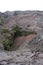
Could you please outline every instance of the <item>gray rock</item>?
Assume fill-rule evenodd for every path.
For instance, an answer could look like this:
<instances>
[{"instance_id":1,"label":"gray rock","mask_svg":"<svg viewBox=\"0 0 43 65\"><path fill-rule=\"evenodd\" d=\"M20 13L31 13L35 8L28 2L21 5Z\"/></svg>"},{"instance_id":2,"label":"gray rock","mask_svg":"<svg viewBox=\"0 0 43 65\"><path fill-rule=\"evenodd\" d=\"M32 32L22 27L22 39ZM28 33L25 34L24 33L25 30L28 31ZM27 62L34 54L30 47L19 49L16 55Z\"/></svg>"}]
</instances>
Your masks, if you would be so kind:
<instances>
[{"instance_id":1,"label":"gray rock","mask_svg":"<svg viewBox=\"0 0 43 65\"><path fill-rule=\"evenodd\" d=\"M18 65L15 63L11 63L8 65Z\"/></svg>"},{"instance_id":2,"label":"gray rock","mask_svg":"<svg viewBox=\"0 0 43 65\"><path fill-rule=\"evenodd\" d=\"M0 51L0 65L43 65L43 53L40 52L37 56L37 52L31 53L31 50L25 49L27 50L16 51L12 51L6 52L8 51L4 52L6 51ZM22 53L22 54L21 55L21 53Z\"/></svg>"},{"instance_id":3,"label":"gray rock","mask_svg":"<svg viewBox=\"0 0 43 65\"><path fill-rule=\"evenodd\" d=\"M4 50L3 44L1 42L0 45L0 50Z\"/></svg>"},{"instance_id":4,"label":"gray rock","mask_svg":"<svg viewBox=\"0 0 43 65\"><path fill-rule=\"evenodd\" d=\"M0 62L1 65L7 65L7 62L5 61L1 61L3 62Z\"/></svg>"}]
</instances>

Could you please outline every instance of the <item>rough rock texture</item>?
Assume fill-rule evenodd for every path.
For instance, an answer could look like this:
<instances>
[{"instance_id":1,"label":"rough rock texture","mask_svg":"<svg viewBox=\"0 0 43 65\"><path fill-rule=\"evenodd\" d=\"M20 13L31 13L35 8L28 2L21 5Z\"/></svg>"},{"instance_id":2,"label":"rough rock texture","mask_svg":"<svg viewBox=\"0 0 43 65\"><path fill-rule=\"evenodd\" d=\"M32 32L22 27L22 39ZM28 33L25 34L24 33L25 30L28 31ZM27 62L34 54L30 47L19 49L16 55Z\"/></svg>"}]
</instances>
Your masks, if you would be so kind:
<instances>
[{"instance_id":1,"label":"rough rock texture","mask_svg":"<svg viewBox=\"0 0 43 65\"><path fill-rule=\"evenodd\" d=\"M29 49L23 49L25 50L15 51L8 52L4 51L0 51L0 65L43 65L43 53L37 51L36 53L34 50L33 54Z\"/></svg>"},{"instance_id":2,"label":"rough rock texture","mask_svg":"<svg viewBox=\"0 0 43 65\"><path fill-rule=\"evenodd\" d=\"M27 40L27 36L24 41L24 37L19 39L18 37L19 40L16 39L15 42L17 40L19 46L19 43L22 43L22 44L17 51L5 51L3 50L3 46L4 45L0 44L0 50L1 48L0 53L0 65L43 65L43 11L18 11L12 12L6 11L8 12L2 13L0 11L0 16L2 19L4 23L2 24L4 25L0 25L0 42L1 44L4 37L2 33L2 30L6 28L7 29L11 30L12 26L16 24L18 24L21 28L22 26L23 30L29 31L30 30L34 31L33 30L37 32L38 34L38 36L31 40L30 41L30 36ZM30 27L27 26L30 25ZM23 41L21 41L22 38ZM20 42L19 41L20 39ZM41 50L40 51L40 49L41 49Z\"/></svg>"},{"instance_id":3,"label":"rough rock texture","mask_svg":"<svg viewBox=\"0 0 43 65\"><path fill-rule=\"evenodd\" d=\"M36 49L36 48L41 51L43 51L43 35L30 35L28 36L24 36L18 37L13 41L15 41L13 45L13 49L11 50L18 50L16 49L20 50L23 49L21 50L26 49Z\"/></svg>"},{"instance_id":4,"label":"rough rock texture","mask_svg":"<svg viewBox=\"0 0 43 65\"><path fill-rule=\"evenodd\" d=\"M0 13L0 15L2 18L4 22L4 28L6 28L11 29L13 25L17 24L22 27L22 28L26 30L31 30L29 29L34 30L36 30L38 33L40 30L41 35L43 31L42 32L43 26L43 11L18 11L10 12L8 11L4 13ZM31 24L30 25L32 26L28 28L27 25Z\"/></svg>"}]
</instances>

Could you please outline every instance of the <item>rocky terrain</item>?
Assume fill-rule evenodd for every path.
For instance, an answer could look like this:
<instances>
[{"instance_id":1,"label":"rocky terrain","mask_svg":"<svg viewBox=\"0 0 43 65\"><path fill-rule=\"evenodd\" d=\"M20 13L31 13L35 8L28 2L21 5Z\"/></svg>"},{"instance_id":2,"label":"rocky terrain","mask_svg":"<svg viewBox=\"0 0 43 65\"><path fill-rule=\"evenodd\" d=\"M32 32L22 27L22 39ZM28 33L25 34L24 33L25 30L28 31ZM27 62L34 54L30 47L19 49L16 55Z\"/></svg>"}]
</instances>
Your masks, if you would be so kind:
<instances>
[{"instance_id":1,"label":"rocky terrain","mask_svg":"<svg viewBox=\"0 0 43 65\"><path fill-rule=\"evenodd\" d=\"M0 12L0 65L43 65L43 11L14 11L12 12L8 11L3 13ZM14 26L17 25L19 26L15 27L12 29L13 25ZM3 32L4 30L4 34ZM16 39L15 37L16 35ZM12 44L13 42L13 46ZM4 47L5 45L5 49ZM10 48L10 52L9 50Z\"/></svg>"},{"instance_id":2,"label":"rocky terrain","mask_svg":"<svg viewBox=\"0 0 43 65\"><path fill-rule=\"evenodd\" d=\"M39 32L39 30L41 35L43 31L42 32L43 26L43 11L18 11L10 12L9 11L2 13L0 11L0 18L1 16L4 22L3 26L4 24L4 28L6 28L10 30L11 29L13 25L17 24L21 27L26 30L34 30L38 32ZM29 27L28 29L28 25L32 25Z\"/></svg>"},{"instance_id":3,"label":"rocky terrain","mask_svg":"<svg viewBox=\"0 0 43 65\"><path fill-rule=\"evenodd\" d=\"M33 51L30 51L30 49L23 49L25 50L13 51L9 52L5 51L0 51L0 65L43 65L43 53L42 52L38 52L37 50L37 52L35 51L31 52Z\"/></svg>"},{"instance_id":4,"label":"rocky terrain","mask_svg":"<svg viewBox=\"0 0 43 65\"><path fill-rule=\"evenodd\" d=\"M43 65L43 52L38 52L38 50L32 52L30 49L23 49L25 50L13 51L9 52L5 51L0 51L0 65Z\"/></svg>"}]
</instances>

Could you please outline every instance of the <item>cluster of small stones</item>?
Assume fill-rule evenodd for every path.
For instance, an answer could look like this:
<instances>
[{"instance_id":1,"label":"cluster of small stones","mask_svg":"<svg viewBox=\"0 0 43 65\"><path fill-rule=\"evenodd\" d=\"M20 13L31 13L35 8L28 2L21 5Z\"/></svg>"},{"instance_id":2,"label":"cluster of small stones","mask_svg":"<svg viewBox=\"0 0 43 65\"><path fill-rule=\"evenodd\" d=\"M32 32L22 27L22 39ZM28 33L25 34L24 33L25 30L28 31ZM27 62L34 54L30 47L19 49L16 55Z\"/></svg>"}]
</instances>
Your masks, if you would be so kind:
<instances>
[{"instance_id":1,"label":"cluster of small stones","mask_svg":"<svg viewBox=\"0 0 43 65\"><path fill-rule=\"evenodd\" d=\"M29 50L21 50L19 51L10 51L12 52L4 51L0 51L0 65L43 65L43 53L39 52L32 52Z\"/></svg>"}]
</instances>

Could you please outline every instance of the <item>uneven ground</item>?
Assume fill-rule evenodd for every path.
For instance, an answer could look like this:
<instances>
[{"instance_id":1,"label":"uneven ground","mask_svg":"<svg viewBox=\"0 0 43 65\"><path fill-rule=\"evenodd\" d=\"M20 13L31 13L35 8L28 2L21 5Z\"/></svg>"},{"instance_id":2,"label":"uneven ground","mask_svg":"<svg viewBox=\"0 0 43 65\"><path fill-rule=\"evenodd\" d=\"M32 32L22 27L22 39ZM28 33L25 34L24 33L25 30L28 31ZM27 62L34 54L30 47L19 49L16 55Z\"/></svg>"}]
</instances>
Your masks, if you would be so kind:
<instances>
[{"instance_id":1,"label":"uneven ground","mask_svg":"<svg viewBox=\"0 0 43 65\"><path fill-rule=\"evenodd\" d=\"M2 13L0 11L0 18L1 16L4 22L3 25L0 25L0 65L43 65L43 11L18 11L12 12L6 11L8 12ZM33 32L33 30L37 32L37 35L31 35L27 36L23 37L25 36L19 37L18 37L13 41L15 41L13 47L13 49L12 48L13 51L6 51L3 49L2 41L4 38L3 33L2 35L2 30L6 28L7 29L11 30L13 25L16 25L14 24L20 25L18 26L22 27L23 30L28 31L32 30ZM30 25L30 27L27 26ZM15 51L14 52L15 49L17 50ZM19 45L19 49L18 47Z\"/></svg>"},{"instance_id":2,"label":"uneven ground","mask_svg":"<svg viewBox=\"0 0 43 65\"><path fill-rule=\"evenodd\" d=\"M9 52L5 51L0 51L0 65L43 65L43 52L35 52L34 50L33 54L30 50L31 49L23 49L25 50L13 51Z\"/></svg>"}]
</instances>

